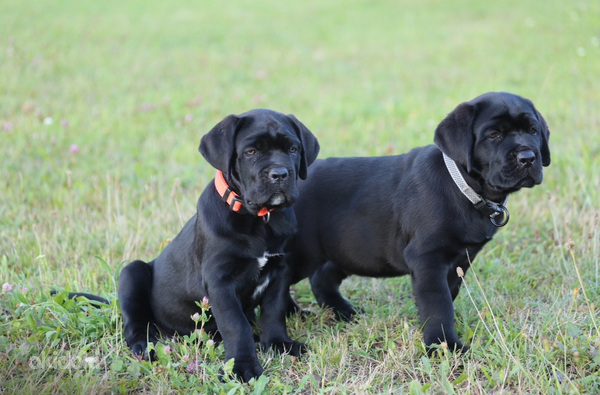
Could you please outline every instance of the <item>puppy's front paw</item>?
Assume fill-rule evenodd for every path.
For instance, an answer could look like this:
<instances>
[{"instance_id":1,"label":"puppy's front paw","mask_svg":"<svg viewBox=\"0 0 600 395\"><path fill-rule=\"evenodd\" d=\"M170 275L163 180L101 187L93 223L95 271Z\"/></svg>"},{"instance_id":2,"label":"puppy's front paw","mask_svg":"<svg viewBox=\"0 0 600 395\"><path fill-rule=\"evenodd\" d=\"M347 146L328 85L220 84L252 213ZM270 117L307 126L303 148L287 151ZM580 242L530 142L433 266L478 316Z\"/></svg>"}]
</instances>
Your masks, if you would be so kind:
<instances>
[{"instance_id":1,"label":"puppy's front paw","mask_svg":"<svg viewBox=\"0 0 600 395\"><path fill-rule=\"evenodd\" d=\"M365 310L361 308L351 307L352 308L338 309L334 309L335 314L338 319L347 322L351 322L355 319L358 314L364 314Z\"/></svg>"},{"instance_id":2,"label":"puppy's front paw","mask_svg":"<svg viewBox=\"0 0 600 395\"><path fill-rule=\"evenodd\" d=\"M234 360L233 372L237 378L244 382L248 382L253 378L257 378L264 372L262 367L256 358L248 359L241 359L239 358Z\"/></svg>"},{"instance_id":3,"label":"puppy's front paw","mask_svg":"<svg viewBox=\"0 0 600 395\"><path fill-rule=\"evenodd\" d=\"M430 344L426 346L426 350L429 357L434 356L437 350L442 350L447 349L451 352L457 354L461 354L466 353L469 349L468 347L463 345L459 340L455 342L448 342L436 343Z\"/></svg>"},{"instance_id":4,"label":"puppy's front paw","mask_svg":"<svg viewBox=\"0 0 600 395\"><path fill-rule=\"evenodd\" d=\"M136 358L151 361L156 361L157 359L156 354L154 350L148 350L148 343L144 340L133 343L130 347L133 353Z\"/></svg>"},{"instance_id":5,"label":"puppy's front paw","mask_svg":"<svg viewBox=\"0 0 600 395\"><path fill-rule=\"evenodd\" d=\"M282 354L288 354L294 356L299 356L307 351L307 348L305 344L300 342L289 340L291 341L276 341L269 344L261 344L261 348L264 350L271 349L276 351Z\"/></svg>"}]
</instances>

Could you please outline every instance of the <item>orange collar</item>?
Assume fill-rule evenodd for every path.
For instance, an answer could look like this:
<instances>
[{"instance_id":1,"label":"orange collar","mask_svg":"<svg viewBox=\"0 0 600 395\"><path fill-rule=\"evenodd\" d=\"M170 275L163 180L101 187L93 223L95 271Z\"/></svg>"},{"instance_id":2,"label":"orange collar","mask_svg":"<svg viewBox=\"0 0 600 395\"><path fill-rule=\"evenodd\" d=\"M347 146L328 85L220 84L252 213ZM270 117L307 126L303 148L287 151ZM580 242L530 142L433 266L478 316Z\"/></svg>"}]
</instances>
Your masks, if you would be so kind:
<instances>
[{"instance_id":1,"label":"orange collar","mask_svg":"<svg viewBox=\"0 0 600 395\"><path fill-rule=\"evenodd\" d=\"M237 212L241 211L242 205L242 201L237 193L231 190L224 177L222 171L217 170L214 182L217 192L230 207L232 211ZM257 214L257 216L262 217L267 221L270 215L270 212L274 210L266 207L262 207Z\"/></svg>"}]
</instances>

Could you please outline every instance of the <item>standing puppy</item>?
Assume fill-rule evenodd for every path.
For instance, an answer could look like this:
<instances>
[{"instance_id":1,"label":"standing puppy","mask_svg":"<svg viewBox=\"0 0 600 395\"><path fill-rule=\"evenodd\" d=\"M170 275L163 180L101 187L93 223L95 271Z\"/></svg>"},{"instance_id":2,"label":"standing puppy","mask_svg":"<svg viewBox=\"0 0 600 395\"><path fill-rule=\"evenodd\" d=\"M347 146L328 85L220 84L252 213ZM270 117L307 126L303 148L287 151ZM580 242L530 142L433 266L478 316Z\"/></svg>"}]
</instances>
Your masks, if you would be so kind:
<instances>
[{"instance_id":1,"label":"standing puppy","mask_svg":"<svg viewBox=\"0 0 600 395\"><path fill-rule=\"evenodd\" d=\"M149 263L134 261L127 265L120 274L118 292L124 323L125 340L134 353L146 357L148 342L157 343L159 335L188 334L196 330L191 315L201 311L197 304L206 297L210 300L212 317L204 327L208 332L219 333L224 343L226 359L235 358L233 372L245 382L260 375L263 370L257 359L252 329L255 308L260 304L260 346L296 355L304 351L304 345L288 338L285 319L289 273L283 254L286 242L297 229L296 217L290 206L298 198L297 177L305 179L308 167L315 159L319 150L318 142L312 133L292 115L286 115L269 110L260 109L226 117L202 138L199 150L208 162L218 170L215 179L205 189L198 200L197 212L158 257Z\"/></svg>"},{"instance_id":2,"label":"standing puppy","mask_svg":"<svg viewBox=\"0 0 600 395\"><path fill-rule=\"evenodd\" d=\"M532 187L542 181L542 166L550 165L549 132L545 120L530 101L514 94L492 92L461 104L442 121L435 131L435 145L417 148L404 155L367 158L333 158L317 161L311 168L307 181L300 183L300 198L293 207L300 222L290 265L295 269L292 284L308 276L318 303L332 309L342 319L350 319L357 311L339 292L340 283L350 274L375 277L389 277L410 274L426 345L431 352L431 345L446 342L450 350L466 351L455 332L453 301L458 294L461 280L457 272L466 272L470 261L509 219L505 203L508 195L524 187Z\"/></svg>"}]
</instances>

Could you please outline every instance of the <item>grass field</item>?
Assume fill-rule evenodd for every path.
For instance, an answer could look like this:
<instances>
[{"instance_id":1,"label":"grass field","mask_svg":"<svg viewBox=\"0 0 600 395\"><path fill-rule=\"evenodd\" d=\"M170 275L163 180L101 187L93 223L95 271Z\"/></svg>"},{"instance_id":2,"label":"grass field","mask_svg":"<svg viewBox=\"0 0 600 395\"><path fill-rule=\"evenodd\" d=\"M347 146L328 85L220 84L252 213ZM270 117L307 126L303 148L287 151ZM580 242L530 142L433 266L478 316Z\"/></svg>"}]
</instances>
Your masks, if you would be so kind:
<instances>
[{"instance_id":1,"label":"grass field","mask_svg":"<svg viewBox=\"0 0 600 395\"><path fill-rule=\"evenodd\" d=\"M459 1L319 1L285 2L268 0L220 2L196 1L0 1L0 284L0 393L390 393L600 393L600 4L597 0ZM515 194L508 205L513 219L478 256L456 301L458 334L472 349L460 358L443 352L431 359L425 355L409 278L379 280L354 277L343 284L343 293L367 311L357 323L340 323L316 305L306 281L294 287L295 298L315 315L307 321L294 316L288 322L292 337L304 340L311 350L300 359L259 352L266 374L246 385L216 375L225 364L223 349L198 335L157 347L160 360L153 364L136 360L124 344L115 284L122 264L135 258L151 260L194 212L196 199L215 172L197 153L200 137L225 116L261 106L296 115L321 140L321 157L397 154L432 142L435 126L459 103L492 90L510 91L531 98L550 125L552 161L541 186ZM91 291L109 298L114 304L102 309L48 295L50 289Z\"/></svg>"}]
</instances>

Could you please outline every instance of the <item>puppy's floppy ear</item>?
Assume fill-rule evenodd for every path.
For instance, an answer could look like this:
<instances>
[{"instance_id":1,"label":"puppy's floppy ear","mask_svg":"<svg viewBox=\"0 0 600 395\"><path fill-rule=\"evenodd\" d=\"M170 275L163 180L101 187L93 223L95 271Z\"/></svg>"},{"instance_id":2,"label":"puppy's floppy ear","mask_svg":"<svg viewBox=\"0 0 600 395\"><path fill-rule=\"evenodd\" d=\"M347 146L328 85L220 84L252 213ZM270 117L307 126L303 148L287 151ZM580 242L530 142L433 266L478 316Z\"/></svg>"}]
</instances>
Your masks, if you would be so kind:
<instances>
[{"instance_id":1,"label":"puppy's floppy ear","mask_svg":"<svg viewBox=\"0 0 600 395\"><path fill-rule=\"evenodd\" d=\"M317 139L307 127L303 124L292 114L288 114L287 116L290 120L302 145L301 156L301 162L298 174L301 179L306 179L307 175L307 168L316 159L320 149Z\"/></svg>"},{"instance_id":2,"label":"puppy's floppy ear","mask_svg":"<svg viewBox=\"0 0 600 395\"><path fill-rule=\"evenodd\" d=\"M211 129L207 134L203 136L200 143L199 150L208 163L217 169L222 171L226 175L230 174L230 168L235 152L235 141L236 131L240 122L241 118L232 114L225 118Z\"/></svg>"},{"instance_id":3,"label":"puppy's floppy ear","mask_svg":"<svg viewBox=\"0 0 600 395\"><path fill-rule=\"evenodd\" d=\"M548 141L549 141L550 133L549 129L545 120L539 111L535 108L535 112L538 119L542 126L541 137L542 135L542 144L540 150L542 158L542 162L543 166L550 166L551 158Z\"/></svg>"},{"instance_id":4,"label":"puppy's floppy ear","mask_svg":"<svg viewBox=\"0 0 600 395\"><path fill-rule=\"evenodd\" d=\"M452 159L467 168L467 172L470 172L473 166L473 148L475 141L473 127L476 112L475 105L469 102L464 102L458 106L440 123L436 129L434 137L434 142L440 149L444 153Z\"/></svg>"}]
</instances>

